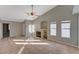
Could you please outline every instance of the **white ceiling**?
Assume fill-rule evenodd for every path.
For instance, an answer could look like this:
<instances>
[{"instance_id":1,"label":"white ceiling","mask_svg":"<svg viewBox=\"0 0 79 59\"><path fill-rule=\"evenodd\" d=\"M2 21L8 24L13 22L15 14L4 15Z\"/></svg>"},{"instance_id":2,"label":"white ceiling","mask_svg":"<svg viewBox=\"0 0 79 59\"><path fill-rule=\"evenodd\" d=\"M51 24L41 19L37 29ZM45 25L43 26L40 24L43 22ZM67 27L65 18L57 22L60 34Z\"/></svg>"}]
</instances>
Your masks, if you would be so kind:
<instances>
[{"instance_id":1,"label":"white ceiling","mask_svg":"<svg viewBox=\"0 0 79 59\"><path fill-rule=\"evenodd\" d=\"M23 22L21 21L28 20L34 20L35 18L28 17L26 14L26 12L31 12L31 5L0 5L0 20L14 21ZM37 15L41 16L42 15L48 11L56 6L57 5L34 5L34 10L35 10ZM36 16L36 18L37 18L37 17Z\"/></svg>"}]
</instances>

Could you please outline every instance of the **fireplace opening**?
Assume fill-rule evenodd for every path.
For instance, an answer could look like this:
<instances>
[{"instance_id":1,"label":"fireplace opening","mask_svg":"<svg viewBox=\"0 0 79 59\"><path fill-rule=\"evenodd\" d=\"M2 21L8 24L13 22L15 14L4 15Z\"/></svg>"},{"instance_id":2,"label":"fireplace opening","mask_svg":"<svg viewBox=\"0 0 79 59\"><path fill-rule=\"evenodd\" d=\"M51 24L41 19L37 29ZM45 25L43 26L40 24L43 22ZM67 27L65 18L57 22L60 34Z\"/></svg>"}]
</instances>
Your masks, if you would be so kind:
<instances>
[{"instance_id":1,"label":"fireplace opening","mask_svg":"<svg viewBox=\"0 0 79 59\"><path fill-rule=\"evenodd\" d=\"M36 31L36 37L42 38L41 37L41 32L40 31Z\"/></svg>"}]
</instances>

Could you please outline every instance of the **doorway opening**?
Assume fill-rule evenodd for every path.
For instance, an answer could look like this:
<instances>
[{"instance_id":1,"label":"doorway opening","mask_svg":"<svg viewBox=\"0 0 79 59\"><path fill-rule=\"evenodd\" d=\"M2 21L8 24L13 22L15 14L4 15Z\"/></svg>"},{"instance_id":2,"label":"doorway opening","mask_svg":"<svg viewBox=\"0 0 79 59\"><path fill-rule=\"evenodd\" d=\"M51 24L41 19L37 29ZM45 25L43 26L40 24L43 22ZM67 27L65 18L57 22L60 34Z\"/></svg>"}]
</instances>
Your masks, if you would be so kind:
<instances>
[{"instance_id":1,"label":"doorway opening","mask_svg":"<svg viewBox=\"0 0 79 59\"><path fill-rule=\"evenodd\" d=\"M29 24L29 36L32 37L35 31L35 25L33 24Z\"/></svg>"},{"instance_id":2,"label":"doorway opening","mask_svg":"<svg viewBox=\"0 0 79 59\"><path fill-rule=\"evenodd\" d=\"M9 37L10 33L9 28L9 24L5 23L3 23L3 38L8 37Z\"/></svg>"}]
</instances>

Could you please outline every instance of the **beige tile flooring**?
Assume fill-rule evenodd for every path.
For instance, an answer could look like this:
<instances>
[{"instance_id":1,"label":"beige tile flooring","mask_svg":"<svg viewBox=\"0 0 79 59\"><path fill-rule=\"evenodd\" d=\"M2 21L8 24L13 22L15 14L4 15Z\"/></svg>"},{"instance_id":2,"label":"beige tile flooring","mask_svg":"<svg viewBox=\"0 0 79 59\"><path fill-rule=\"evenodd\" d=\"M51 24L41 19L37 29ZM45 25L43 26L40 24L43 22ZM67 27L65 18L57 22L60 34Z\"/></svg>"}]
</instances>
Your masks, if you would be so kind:
<instances>
[{"instance_id":1,"label":"beige tile flooring","mask_svg":"<svg viewBox=\"0 0 79 59\"><path fill-rule=\"evenodd\" d=\"M43 40L32 38L27 39L23 37L16 37L14 38L7 38L0 40L0 54L78 54L79 53L79 49L77 48L76 48L69 46L61 44L58 43L45 40Z\"/></svg>"}]
</instances>

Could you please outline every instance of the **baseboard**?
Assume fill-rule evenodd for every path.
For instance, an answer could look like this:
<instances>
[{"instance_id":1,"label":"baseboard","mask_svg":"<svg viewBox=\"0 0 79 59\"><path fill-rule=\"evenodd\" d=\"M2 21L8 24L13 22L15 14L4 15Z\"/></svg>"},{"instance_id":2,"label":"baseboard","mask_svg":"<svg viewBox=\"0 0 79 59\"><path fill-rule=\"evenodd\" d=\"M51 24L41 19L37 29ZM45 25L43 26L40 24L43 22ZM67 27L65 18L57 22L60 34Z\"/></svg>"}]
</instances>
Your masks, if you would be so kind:
<instances>
[{"instance_id":1,"label":"baseboard","mask_svg":"<svg viewBox=\"0 0 79 59\"><path fill-rule=\"evenodd\" d=\"M71 44L63 41L55 40L48 40L51 41L56 42L62 44L70 46L77 48L79 48L78 46L74 45Z\"/></svg>"}]
</instances>

